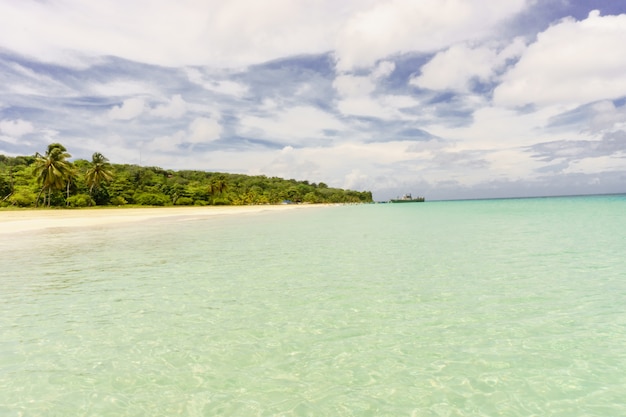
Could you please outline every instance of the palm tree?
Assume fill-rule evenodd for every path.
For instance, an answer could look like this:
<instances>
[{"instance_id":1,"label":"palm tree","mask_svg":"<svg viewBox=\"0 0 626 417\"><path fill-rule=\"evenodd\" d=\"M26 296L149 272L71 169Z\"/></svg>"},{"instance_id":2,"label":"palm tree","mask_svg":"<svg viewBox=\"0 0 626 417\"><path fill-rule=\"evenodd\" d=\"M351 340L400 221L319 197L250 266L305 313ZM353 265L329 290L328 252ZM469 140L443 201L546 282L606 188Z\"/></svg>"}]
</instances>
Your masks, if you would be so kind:
<instances>
[{"instance_id":1,"label":"palm tree","mask_svg":"<svg viewBox=\"0 0 626 417\"><path fill-rule=\"evenodd\" d=\"M78 171L77 167L73 164L69 163L69 168L67 174L66 195L66 206L69 206L70 188L72 182L74 179L75 181L78 176Z\"/></svg>"},{"instance_id":2,"label":"palm tree","mask_svg":"<svg viewBox=\"0 0 626 417\"><path fill-rule=\"evenodd\" d=\"M222 194L228 187L228 185L224 176L223 175L219 175L214 179L212 179L207 190L209 194L213 195L216 194Z\"/></svg>"},{"instance_id":3,"label":"palm tree","mask_svg":"<svg viewBox=\"0 0 626 417\"><path fill-rule=\"evenodd\" d=\"M87 171L85 175L85 179L89 188L89 192L91 197L94 188L99 186L103 182L107 182L113 180L113 174L111 166L108 159L98 152L97 152L92 155L91 167Z\"/></svg>"},{"instance_id":4,"label":"palm tree","mask_svg":"<svg viewBox=\"0 0 626 417\"><path fill-rule=\"evenodd\" d=\"M37 208L40 198L44 191L48 191L48 207L50 206L51 200L51 194L53 190L63 189L69 176L70 168L70 164L67 158L71 157L64 146L58 143L51 143L48 147L44 155L37 153L35 163L34 172L38 180L42 187L37 197L36 204Z\"/></svg>"}]
</instances>

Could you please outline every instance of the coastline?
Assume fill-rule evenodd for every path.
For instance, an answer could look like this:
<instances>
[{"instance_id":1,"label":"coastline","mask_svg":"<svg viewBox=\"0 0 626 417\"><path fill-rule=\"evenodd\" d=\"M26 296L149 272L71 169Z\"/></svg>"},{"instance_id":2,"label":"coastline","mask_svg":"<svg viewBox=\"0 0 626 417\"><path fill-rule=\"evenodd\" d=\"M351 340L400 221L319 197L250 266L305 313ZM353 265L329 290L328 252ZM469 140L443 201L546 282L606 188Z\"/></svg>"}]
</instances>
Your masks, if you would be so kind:
<instances>
[{"instance_id":1,"label":"coastline","mask_svg":"<svg viewBox=\"0 0 626 417\"><path fill-rule=\"evenodd\" d=\"M175 217L182 218L202 218L221 215L237 215L258 213L266 211L279 211L328 206L323 204L307 204L301 205L284 205L229 206L177 207L154 207L122 208L113 207L109 208L60 210L30 210L26 209L22 210L0 211L0 235L33 231L38 231L53 228L69 228L111 225Z\"/></svg>"}]
</instances>

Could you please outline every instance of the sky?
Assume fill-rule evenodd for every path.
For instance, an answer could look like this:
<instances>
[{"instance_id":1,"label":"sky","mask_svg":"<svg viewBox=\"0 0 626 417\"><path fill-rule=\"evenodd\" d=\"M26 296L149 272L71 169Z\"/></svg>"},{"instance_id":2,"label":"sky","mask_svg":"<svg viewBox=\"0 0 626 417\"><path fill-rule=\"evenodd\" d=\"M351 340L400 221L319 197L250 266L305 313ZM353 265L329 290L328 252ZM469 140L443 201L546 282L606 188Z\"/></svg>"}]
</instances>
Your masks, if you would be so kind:
<instances>
[{"instance_id":1,"label":"sky","mask_svg":"<svg viewBox=\"0 0 626 417\"><path fill-rule=\"evenodd\" d=\"M292 178L337 187L372 191L375 200L383 201L409 192L431 200L615 193L626 191L626 0L253 0L0 0L0 153L8 156L42 154L50 143L61 142L75 158L89 159L98 151L114 162L181 170L190 169Z\"/></svg>"}]
</instances>

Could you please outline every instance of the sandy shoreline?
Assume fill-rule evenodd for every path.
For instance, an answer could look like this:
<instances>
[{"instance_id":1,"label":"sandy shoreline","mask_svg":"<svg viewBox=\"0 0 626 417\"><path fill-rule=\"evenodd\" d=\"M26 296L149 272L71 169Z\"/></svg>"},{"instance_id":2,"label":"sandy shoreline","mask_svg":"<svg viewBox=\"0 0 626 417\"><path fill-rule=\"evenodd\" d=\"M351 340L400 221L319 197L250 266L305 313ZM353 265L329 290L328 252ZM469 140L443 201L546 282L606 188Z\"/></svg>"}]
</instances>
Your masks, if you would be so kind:
<instances>
[{"instance_id":1,"label":"sandy shoreline","mask_svg":"<svg viewBox=\"0 0 626 417\"><path fill-rule=\"evenodd\" d=\"M145 208L107 208L72 210L28 210L0 211L0 235L6 234L57 228L100 226L176 217L202 218L219 215L237 215L255 213L267 211L280 211L316 207L321 207L321 205L260 205L258 206L219 206L197 207L167 207Z\"/></svg>"}]
</instances>

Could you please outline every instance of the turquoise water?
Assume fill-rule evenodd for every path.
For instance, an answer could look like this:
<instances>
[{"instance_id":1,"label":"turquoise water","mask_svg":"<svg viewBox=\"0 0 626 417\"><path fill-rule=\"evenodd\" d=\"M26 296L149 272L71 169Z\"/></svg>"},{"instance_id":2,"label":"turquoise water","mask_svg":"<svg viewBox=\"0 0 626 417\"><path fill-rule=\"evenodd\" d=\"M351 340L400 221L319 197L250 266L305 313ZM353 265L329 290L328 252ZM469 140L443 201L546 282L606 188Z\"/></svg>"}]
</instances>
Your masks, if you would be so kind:
<instances>
[{"instance_id":1,"label":"turquoise water","mask_svg":"<svg viewBox=\"0 0 626 417\"><path fill-rule=\"evenodd\" d=\"M626 416L626 196L469 201L326 207L190 220L176 219L85 229L59 229L8 236L0 240L0 416L574 416Z\"/></svg>"}]
</instances>

